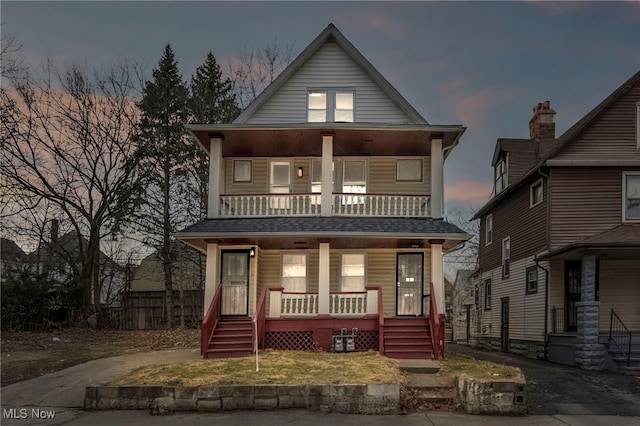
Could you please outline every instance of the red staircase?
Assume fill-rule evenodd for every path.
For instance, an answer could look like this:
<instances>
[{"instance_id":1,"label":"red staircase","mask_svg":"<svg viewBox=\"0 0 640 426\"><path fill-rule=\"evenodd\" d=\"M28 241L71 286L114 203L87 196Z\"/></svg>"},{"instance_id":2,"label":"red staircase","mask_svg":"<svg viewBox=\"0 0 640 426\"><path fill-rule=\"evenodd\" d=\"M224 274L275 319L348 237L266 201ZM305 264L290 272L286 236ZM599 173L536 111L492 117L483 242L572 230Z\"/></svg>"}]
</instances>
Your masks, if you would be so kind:
<instances>
[{"instance_id":1,"label":"red staircase","mask_svg":"<svg viewBox=\"0 0 640 426\"><path fill-rule=\"evenodd\" d=\"M253 338L253 332L254 326L251 318L247 317L221 317L218 322L214 330L204 354L204 358L223 358L242 357L251 355L254 343Z\"/></svg>"},{"instance_id":2,"label":"red staircase","mask_svg":"<svg viewBox=\"0 0 640 426\"><path fill-rule=\"evenodd\" d=\"M402 359L434 359L434 354L428 318L387 318L384 322L384 355L391 358Z\"/></svg>"}]
</instances>

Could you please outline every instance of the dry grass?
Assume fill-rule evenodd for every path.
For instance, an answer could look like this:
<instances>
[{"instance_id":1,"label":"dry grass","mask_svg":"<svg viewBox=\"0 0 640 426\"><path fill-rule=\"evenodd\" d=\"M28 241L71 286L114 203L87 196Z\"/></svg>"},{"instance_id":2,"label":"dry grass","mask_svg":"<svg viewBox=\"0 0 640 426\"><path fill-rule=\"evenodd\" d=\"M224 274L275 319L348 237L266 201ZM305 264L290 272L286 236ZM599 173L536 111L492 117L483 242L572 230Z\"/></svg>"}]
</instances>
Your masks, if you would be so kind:
<instances>
[{"instance_id":1,"label":"dry grass","mask_svg":"<svg viewBox=\"0 0 640 426\"><path fill-rule=\"evenodd\" d=\"M400 383L405 379L398 367L397 361L381 356L376 352L340 354L317 352L285 351L267 351L259 353L259 371L256 371L255 356L229 359L209 359L177 364L143 367L135 370L128 375L116 381L112 385L144 385L191 386L245 384L358 384L385 383Z\"/></svg>"},{"instance_id":2,"label":"dry grass","mask_svg":"<svg viewBox=\"0 0 640 426\"><path fill-rule=\"evenodd\" d=\"M495 363L487 361L478 360L465 355L454 353L448 353L443 361L441 361L441 373L452 376L459 376L463 375L480 381L487 380L503 380L522 379L522 373L518 368Z\"/></svg>"}]
</instances>

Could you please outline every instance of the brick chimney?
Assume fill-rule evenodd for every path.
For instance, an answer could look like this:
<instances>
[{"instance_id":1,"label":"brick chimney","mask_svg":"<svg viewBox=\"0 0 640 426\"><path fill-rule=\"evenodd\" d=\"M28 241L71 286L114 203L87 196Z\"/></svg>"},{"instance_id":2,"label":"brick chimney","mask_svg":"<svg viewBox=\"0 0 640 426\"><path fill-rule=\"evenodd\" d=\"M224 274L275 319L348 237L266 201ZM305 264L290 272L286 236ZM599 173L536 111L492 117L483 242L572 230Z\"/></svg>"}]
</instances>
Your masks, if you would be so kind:
<instances>
[{"instance_id":1,"label":"brick chimney","mask_svg":"<svg viewBox=\"0 0 640 426\"><path fill-rule=\"evenodd\" d=\"M556 112L550 108L550 101L539 102L533 109L533 116L529 122L530 138L533 139L555 139L555 127L554 116Z\"/></svg>"}]
</instances>

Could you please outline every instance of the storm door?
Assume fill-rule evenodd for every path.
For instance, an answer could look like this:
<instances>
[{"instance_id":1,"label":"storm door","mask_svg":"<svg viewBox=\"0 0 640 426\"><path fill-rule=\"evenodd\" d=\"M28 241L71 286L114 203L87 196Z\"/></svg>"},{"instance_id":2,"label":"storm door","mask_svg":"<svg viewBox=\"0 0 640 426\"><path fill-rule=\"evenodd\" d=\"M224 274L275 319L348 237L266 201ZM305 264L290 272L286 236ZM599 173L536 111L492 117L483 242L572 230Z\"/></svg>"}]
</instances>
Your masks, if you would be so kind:
<instances>
[{"instance_id":1,"label":"storm door","mask_svg":"<svg viewBox=\"0 0 640 426\"><path fill-rule=\"evenodd\" d=\"M401 316L422 316L422 310L423 271L423 253L397 253L397 268L396 279L397 288L396 297L396 315Z\"/></svg>"},{"instance_id":2,"label":"storm door","mask_svg":"<svg viewBox=\"0 0 640 426\"><path fill-rule=\"evenodd\" d=\"M567 261L565 264L565 319L566 331L577 331L577 308L576 303L581 301L581 272L582 266L580 261Z\"/></svg>"},{"instance_id":3,"label":"storm door","mask_svg":"<svg viewBox=\"0 0 640 426\"><path fill-rule=\"evenodd\" d=\"M237 315L244 316L248 315L249 275L249 251L242 250L240 251L222 251L221 280L222 289L221 294L221 315Z\"/></svg>"}]
</instances>

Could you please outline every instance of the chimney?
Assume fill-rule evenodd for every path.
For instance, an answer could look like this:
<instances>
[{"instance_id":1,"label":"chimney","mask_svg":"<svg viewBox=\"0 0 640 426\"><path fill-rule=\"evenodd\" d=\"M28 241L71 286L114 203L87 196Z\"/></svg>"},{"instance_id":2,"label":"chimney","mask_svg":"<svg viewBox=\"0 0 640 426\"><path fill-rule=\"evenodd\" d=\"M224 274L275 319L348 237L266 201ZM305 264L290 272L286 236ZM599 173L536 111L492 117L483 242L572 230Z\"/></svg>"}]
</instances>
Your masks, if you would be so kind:
<instances>
[{"instance_id":1,"label":"chimney","mask_svg":"<svg viewBox=\"0 0 640 426\"><path fill-rule=\"evenodd\" d=\"M58 240L59 226L59 220L55 219L54 218L51 222L51 244L52 246L56 244L57 244Z\"/></svg>"},{"instance_id":2,"label":"chimney","mask_svg":"<svg viewBox=\"0 0 640 426\"><path fill-rule=\"evenodd\" d=\"M539 102L533 109L533 116L529 123L530 139L555 139L555 127L554 116L556 112L550 108L550 101Z\"/></svg>"}]
</instances>

